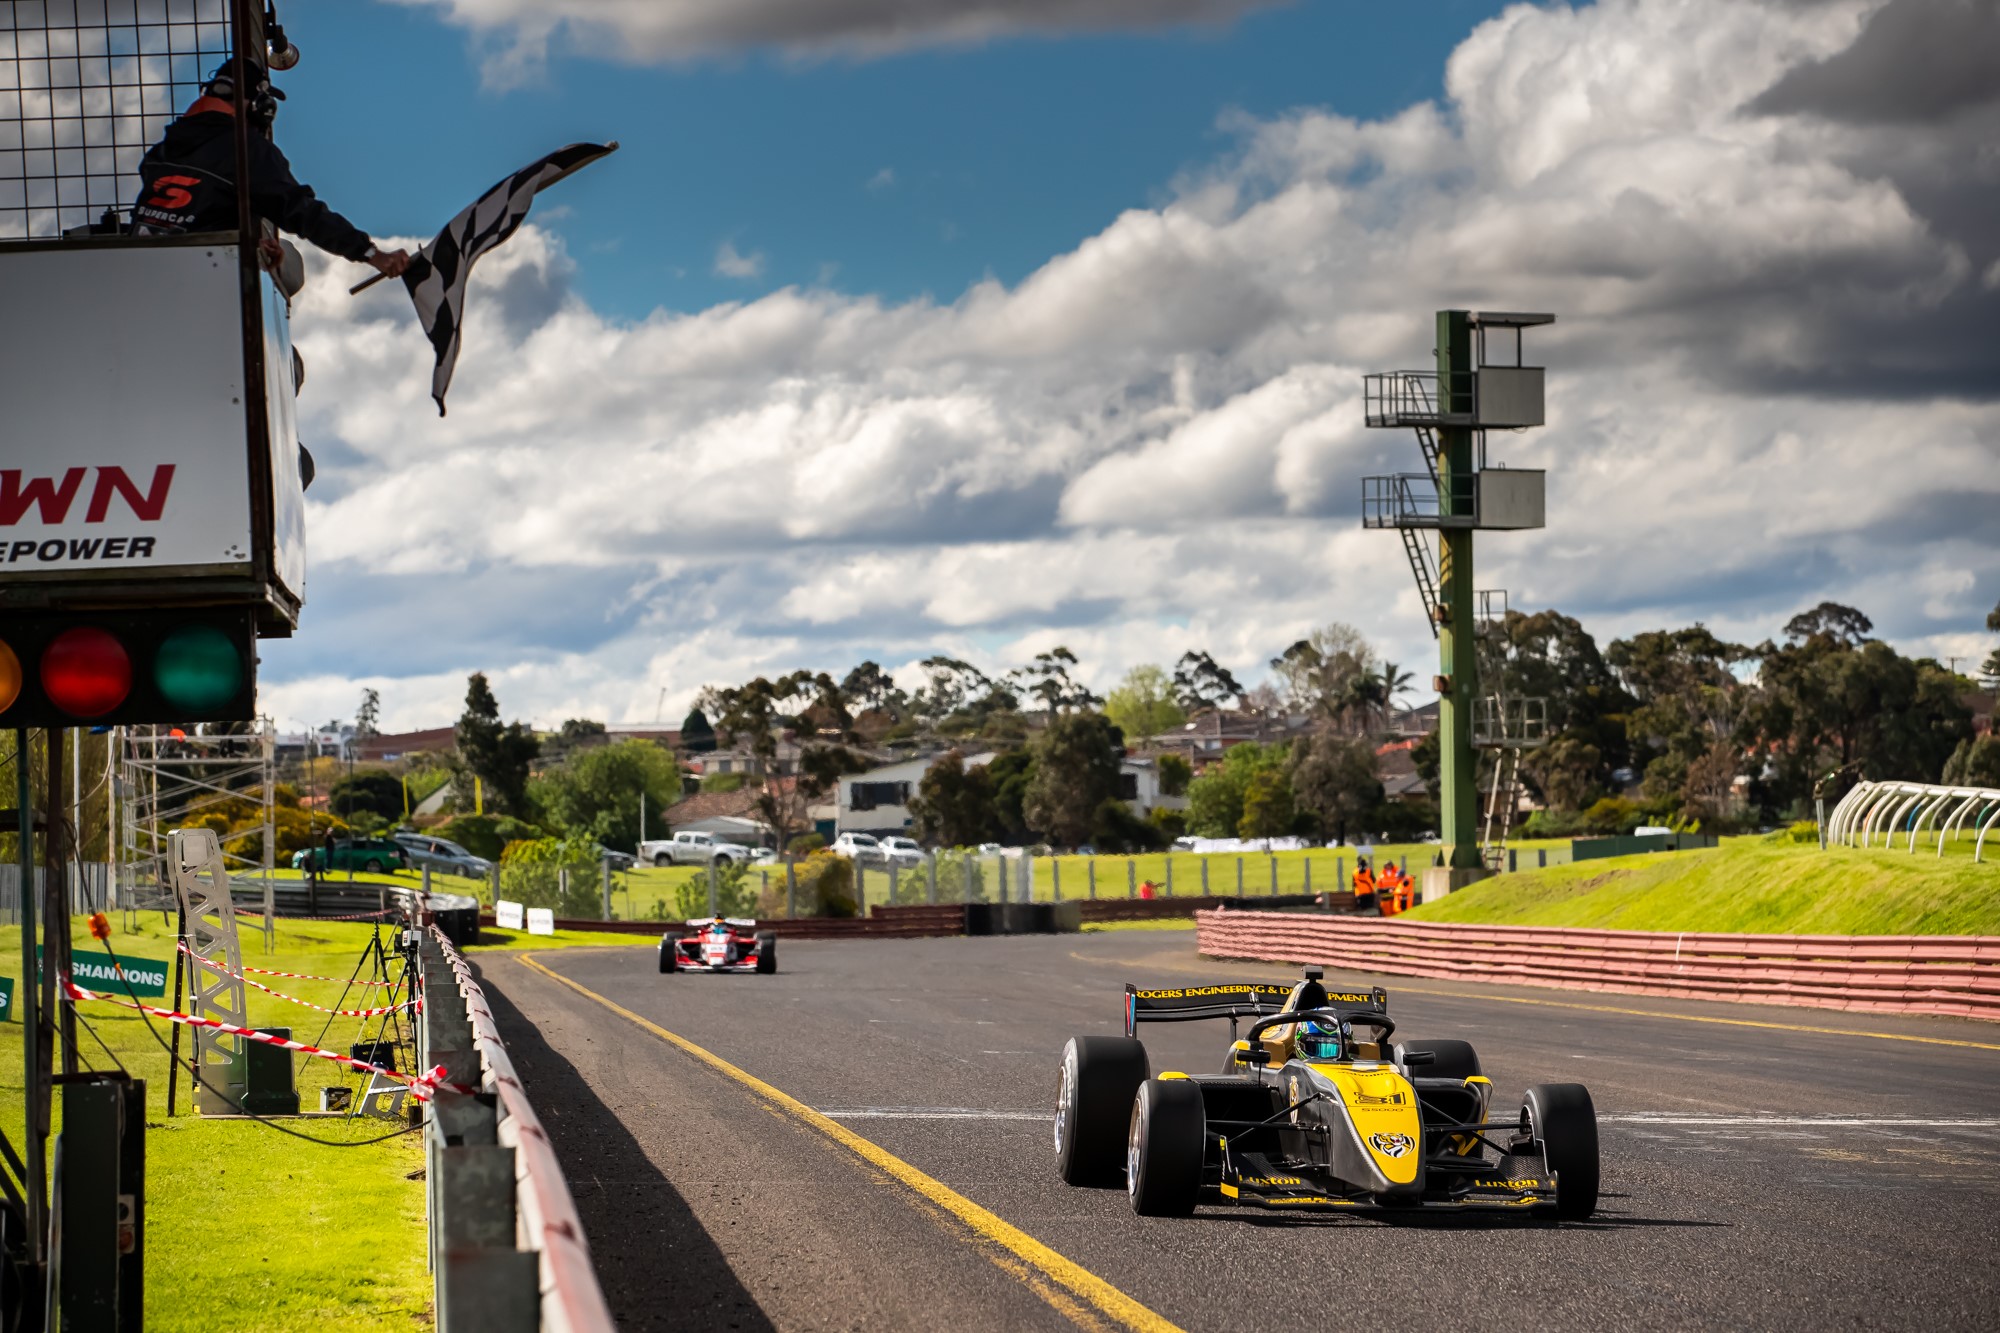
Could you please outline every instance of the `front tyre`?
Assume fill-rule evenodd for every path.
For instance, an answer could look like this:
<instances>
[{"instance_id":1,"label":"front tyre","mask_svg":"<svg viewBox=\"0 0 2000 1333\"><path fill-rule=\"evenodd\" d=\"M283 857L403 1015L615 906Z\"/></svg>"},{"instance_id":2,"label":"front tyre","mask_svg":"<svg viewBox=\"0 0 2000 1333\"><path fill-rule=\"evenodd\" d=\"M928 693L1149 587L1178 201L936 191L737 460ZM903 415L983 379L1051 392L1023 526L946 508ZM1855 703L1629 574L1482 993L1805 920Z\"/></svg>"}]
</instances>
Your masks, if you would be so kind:
<instances>
[{"instance_id":1,"label":"front tyre","mask_svg":"<svg viewBox=\"0 0 2000 1333\"><path fill-rule=\"evenodd\" d=\"M1134 1211L1143 1216L1184 1217L1192 1215L1201 1193L1203 1159L1207 1134L1204 1107L1199 1086L1187 1079L1149 1080L1140 1086L1131 1112L1127 1152L1127 1186Z\"/></svg>"},{"instance_id":2,"label":"front tyre","mask_svg":"<svg viewBox=\"0 0 2000 1333\"><path fill-rule=\"evenodd\" d=\"M761 932L756 935L757 951L756 972L760 974L774 974L777 970L776 947L777 940L774 932Z\"/></svg>"},{"instance_id":3,"label":"front tyre","mask_svg":"<svg viewBox=\"0 0 2000 1333\"><path fill-rule=\"evenodd\" d=\"M678 942L671 936L663 936L659 946L659 973L668 974L678 971Z\"/></svg>"},{"instance_id":4,"label":"front tyre","mask_svg":"<svg viewBox=\"0 0 2000 1333\"><path fill-rule=\"evenodd\" d=\"M1396 1050L1399 1064L1403 1053L1428 1051L1436 1056L1431 1064L1409 1067L1414 1076L1457 1079L1461 1080L1484 1075L1474 1047L1466 1041L1453 1039L1436 1039L1404 1042L1397 1045Z\"/></svg>"},{"instance_id":5,"label":"front tyre","mask_svg":"<svg viewBox=\"0 0 2000 1333\"><path fill-rule=\"evenodd\" d=\"M1065 1046L1053 1130L1059 1175L1069 1185L1116 1187L1124 1166L1124 1150L1133 1098L1150 1073L1147 1056L1141 1041L1123 1037L1089 1036L1072 1038Z\"/></svg>"},{"instance_id":6,"label":"front tyre","mask_svg":"<svg viewBox=\"0 0 2000 1333\"><path fill-rule=\"evenodd\" d=\"M1523 1126L1541 1148L1557 1191L1557 1215L1566 1220L1587 1219L1596 1209L1600 1182L1600 1161L1597 1126L1592 1098L1583 1084L1543 1084L1528 1088L1522 1110Z\"/></svg>"},{"instance_id":7,"label":"front tyre","mask_svg":"<svg viewBox=\"0 0 2000 1333\"><path fill-rule=\"evenodd\" d=\"M362 869L367 873L378 874L382 873L383 864L379 859L370 858L364 862Z\"/></svg>"}]
</instances>

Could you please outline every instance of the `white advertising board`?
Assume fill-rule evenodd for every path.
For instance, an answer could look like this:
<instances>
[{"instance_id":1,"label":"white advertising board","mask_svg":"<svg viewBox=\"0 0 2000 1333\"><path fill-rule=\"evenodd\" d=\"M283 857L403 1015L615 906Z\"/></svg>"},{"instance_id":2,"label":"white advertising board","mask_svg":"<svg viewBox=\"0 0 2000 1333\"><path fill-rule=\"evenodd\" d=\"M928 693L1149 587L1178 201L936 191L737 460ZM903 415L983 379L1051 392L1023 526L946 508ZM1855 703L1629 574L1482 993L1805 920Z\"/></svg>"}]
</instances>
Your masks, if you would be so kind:
<instances>
[{"instance_id":1,"label":"white advertising board","mask_svg":"<svg viewBox=\"0 0 2000 1333\"><path fill-rule=\"evenodd\" d=\"M147 571L250 573L252 566L251 476L246 438L239 282L235 247L136 244L123 247L27 248L0 258L0 401L5 405L4 440L0 440L0 578L110 570L143 578ZM294 436L276 442L279 525L295 543L301 519ZM282 313L267 308L265 336L284 345L286 389L291 367ZM279 576L303 582L303 547L277 561ZM273 431L294 429L289 391L270 413Z\"/></svg>"},{"instance_id":2,"label":"white advertising board","mask_svg":"<svg viewBox=\"0 0 2000 1333\"><path fill-rule=\"evenodd\" d=\"M552 909L542 908L531 908L526 911L527 932L531 935L555 935L554 917Z\"/></svg>"},{"instance_id":3,"label":"white advertising board","mask_svg":"<svg viewBox=\"0 0 2000 1333\"><path fill-rule=\"evenodd\" d=\"M511 902L504 900L497 900L495 904L495 919L497 927L518 930L523 928L523 905L517 902Z\"/></svg>"}]
</instances>

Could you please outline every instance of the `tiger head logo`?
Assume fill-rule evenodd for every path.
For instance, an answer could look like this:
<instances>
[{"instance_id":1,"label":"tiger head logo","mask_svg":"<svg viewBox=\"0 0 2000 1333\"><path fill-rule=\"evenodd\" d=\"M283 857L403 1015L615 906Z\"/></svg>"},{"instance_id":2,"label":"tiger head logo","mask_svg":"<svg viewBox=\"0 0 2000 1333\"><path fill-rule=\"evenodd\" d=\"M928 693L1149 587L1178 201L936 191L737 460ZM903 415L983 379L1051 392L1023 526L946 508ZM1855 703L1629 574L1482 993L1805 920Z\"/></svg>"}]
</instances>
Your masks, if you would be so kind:
<instances>
[{"instance_id":1,"label":"tiger head logo","mask_svg":"<svg viewBox=\"0 0 2000 1333\"><path fill-rule=\"evenodd\" d=\"M1376 1133L1369 1136L1369 1142L1376 1151L1390 1158L1399 1159L1414 1150L1416 1144L1410 1135L1399 1133Z\"/></svg>"}]
</instances>

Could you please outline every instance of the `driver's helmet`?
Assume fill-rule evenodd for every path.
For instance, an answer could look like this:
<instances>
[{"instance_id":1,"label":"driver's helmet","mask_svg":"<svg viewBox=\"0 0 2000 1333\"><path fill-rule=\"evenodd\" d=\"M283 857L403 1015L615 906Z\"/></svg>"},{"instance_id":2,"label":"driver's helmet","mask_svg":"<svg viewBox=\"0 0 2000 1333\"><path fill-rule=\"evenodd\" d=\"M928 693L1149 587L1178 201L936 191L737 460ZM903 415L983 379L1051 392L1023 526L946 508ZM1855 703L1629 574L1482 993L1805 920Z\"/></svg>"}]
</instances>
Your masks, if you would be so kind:
<instances>
[{"instance_id":1,"label":"driver's helmet","mask_svg":"<svg viewBox=\"0 0 2000 1333\"><path fill-rule=\"evenodd\" d=\"M729 926L723 918L715 917L709 926L709 932L716 934L729 934Z\"/></svg>"},{"instance_id":2,"label":"driver's helmet","mask_svg":"<svg viewBox=\"0 0 2000 1333\"><path fill-rule=\"evenodd\" d=\"M1336 1061L1345 1058L1347 1038L1351 1030L1346 1022L1329 1019L1311 1019L1298 1024L1295 1041L1297 1057L1308 1062Z\"/></svg>"}]
</instances>

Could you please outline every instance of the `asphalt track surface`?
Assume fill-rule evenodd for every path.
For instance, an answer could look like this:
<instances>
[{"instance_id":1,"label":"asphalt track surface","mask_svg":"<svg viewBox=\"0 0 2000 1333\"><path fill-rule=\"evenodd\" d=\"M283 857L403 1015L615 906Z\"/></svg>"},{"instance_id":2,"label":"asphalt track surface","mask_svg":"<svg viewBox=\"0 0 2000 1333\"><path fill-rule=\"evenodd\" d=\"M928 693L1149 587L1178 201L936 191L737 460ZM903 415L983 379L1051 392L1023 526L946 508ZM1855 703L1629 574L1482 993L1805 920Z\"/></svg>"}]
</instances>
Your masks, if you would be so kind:
<instances>
[{"instance_id":1,"label":"asphalt track surface","mask_svg":"<svg viewBox=\"0 0 2000 1333\"><path fill-rule=\"evenodd\" d=\"M1495 1114L1511 1114L1527 1084L1570 1080L1590 1086L1602 1123L1603 1193L1598 1216L1580 1225L1458 1215L1386 1222L1343 1215L1324 1219L1205 1207L1190 1220L1136 1218L1122 1192L1069 1189L1055 1176L1049 1122L1061 1046L1070 1034L1120 1032L1123 982L1286 977L1282 965L1217 963L1194 953L1192 933L1135 931L1053 937L785 943L778 975L659 975L650 947L476 956L503 1033L565 1167L620 1328L1113 1328L1255 1329L1536 1327L1552 1329L1994 1329L2000 1322L2000 1032L1993 1025L1338 974L1387 986L1401 1036L1471 1039L1495 1085ZM1216 1068L1227 1026L1202 1022L1145 1029L1153 1070Z\"/></svg>"}]
</instances>

